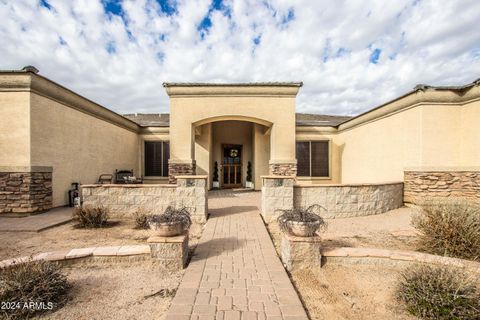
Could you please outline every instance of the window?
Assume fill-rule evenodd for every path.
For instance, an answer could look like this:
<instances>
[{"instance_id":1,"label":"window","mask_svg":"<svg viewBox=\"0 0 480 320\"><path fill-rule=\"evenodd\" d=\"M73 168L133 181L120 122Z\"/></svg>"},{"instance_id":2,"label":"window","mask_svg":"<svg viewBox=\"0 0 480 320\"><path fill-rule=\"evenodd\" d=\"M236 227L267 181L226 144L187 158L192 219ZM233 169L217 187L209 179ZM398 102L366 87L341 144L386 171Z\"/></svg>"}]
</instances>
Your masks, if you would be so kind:
<instances>
[{"instance_id":1,"label":"window","mask_svg":"<svg viewBox=\"0 0 480 320\"><path fill-rule=\"evenodd\" d=\"M169 150L169 141L145 141L145 150L144 154L145 166L145 176L159 176L168 177L168 163L170 151Z\"/></svg>"},{"instance_id":2,"label":"window","mask_svg":"<svg viewBox=\"0 0 480 320\"><path fill-rule=\"evenodd\" d=\"M296 144L297 168L297 176L316 177L329 177L329 141L298 141Z\"/></svg>"}]
</instances>

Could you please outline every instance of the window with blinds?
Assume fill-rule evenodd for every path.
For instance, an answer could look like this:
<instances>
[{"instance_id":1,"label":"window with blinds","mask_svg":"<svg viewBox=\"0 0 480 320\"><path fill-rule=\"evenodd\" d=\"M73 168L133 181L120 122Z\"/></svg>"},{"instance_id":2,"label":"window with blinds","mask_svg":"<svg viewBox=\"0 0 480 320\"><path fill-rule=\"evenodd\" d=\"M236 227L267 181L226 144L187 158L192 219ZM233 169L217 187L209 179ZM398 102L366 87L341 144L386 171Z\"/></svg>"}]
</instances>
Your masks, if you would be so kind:
<instances>
[{"instance_id":1,"label":"window with blinds","mask_svg":"<svg viewBox=\"0 0 480 320\"><path fill-rule=\"evenodd\" d=\"M168 177L168 163L170 151L169 150L169 141L145 141L145 158L145 176L157 176Z\"/></svg>"},{"instance_id":2,"label":"window with blinds","mask_svg":"<svg viewBox=\"0 0 480 320\"><path fill-rule=\"evenodd\" d=\"M297 176L314 177L329 177L329 141L298 141L296 144L297 168Z\"/></svg>"}]
</instances>

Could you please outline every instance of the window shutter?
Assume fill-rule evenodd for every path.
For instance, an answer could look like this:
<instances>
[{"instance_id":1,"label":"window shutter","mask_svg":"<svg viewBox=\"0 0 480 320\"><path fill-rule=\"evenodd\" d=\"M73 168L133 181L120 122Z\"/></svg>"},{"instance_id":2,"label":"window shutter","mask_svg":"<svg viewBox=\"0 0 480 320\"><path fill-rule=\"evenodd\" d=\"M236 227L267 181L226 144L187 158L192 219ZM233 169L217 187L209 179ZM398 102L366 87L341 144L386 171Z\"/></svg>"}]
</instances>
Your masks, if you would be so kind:
<instances>
[{"instance_id":1,"label":"window shutter","mask_svg":"<svg viewBox=\"0 0 480 320\"><path fill-rule=\"evenodd\" d=\"M329 145L328 141L311 141L311 165L312 167L311 172L312 176L317 177L329 177Z\"/></svg>"},{"instance_id":2,"label":"window shutter","mask_svg":"<svg viewBox=\"0 0 480 320\"><path fill-rule=\"evenodd\" d=\"M162 176L162 142L153 142L149 141L145 143L145 176Z\"/></svg>"},{"instance_id":3,"label":"window shutter","mask_svg":"<svg viewBox=\"0 0 480 320\"><path fill-rule=\"evenodd\" d=\"M309 148L310 143L307 141L303 142L296 142L296 146L297 168L297 175L300 176L310 176L310 157L309 152L310 146Z\"/></svg>"}]
</instances>

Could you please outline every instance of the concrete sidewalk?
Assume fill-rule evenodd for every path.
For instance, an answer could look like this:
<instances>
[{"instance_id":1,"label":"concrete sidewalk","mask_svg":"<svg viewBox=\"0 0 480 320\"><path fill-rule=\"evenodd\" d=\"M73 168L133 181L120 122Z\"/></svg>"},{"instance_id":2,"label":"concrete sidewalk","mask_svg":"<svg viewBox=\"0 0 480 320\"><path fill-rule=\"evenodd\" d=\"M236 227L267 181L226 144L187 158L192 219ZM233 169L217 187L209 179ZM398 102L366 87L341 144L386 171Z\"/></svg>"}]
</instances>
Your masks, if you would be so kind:
<instances>
[{"instance_id":1,"label":"concrete sidewalk","mask_svg":"<svg viewBox=\"0 0 480 320\"><path fill-rule=\"evenodd\" d=\"M50 210L44 213L23 217L0 217L0 232L37 232L72 221L73 208L67 207L58 207Z\"/></svg>"}]
</instances>

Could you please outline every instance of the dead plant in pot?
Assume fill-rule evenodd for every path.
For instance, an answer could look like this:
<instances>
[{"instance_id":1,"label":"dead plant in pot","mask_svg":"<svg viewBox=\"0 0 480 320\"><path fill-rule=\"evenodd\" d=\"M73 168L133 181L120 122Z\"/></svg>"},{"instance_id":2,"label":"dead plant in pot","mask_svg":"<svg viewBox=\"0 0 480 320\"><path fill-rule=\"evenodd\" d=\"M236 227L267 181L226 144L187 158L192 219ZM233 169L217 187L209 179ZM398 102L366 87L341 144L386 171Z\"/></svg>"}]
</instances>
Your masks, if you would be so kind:
<instances>
[{"instance_id":1,"label":"dead plant in pot","mask_svg":"<svg viewBox=\"0 0 480 320\"><path fill-rule=\"evenodd\" d=\"M186 208L177 209L170 206L169 205L163 214L155 214L148 218L148 222L150 229L154 231L156 235L164 237L176 236L181 234L191 226L192 220L191 222L190 214Z\"/></svg>"},{"instance_id":2,"label":"dead plant in pot","mask_svg":"<svg viewBox=\"0 0 480 320\"><path fill-rule=\"evenodd\" d=\"M315 235L317 231L321 232L327 230L327 223L318 213L324 208L319 205L313 205L306 208L282 209L277 209L276 212L280 212L282 214L276 219L281 230L286 233L292 235L302 237L310 237Z\"/></svg>"}]
</instances>

